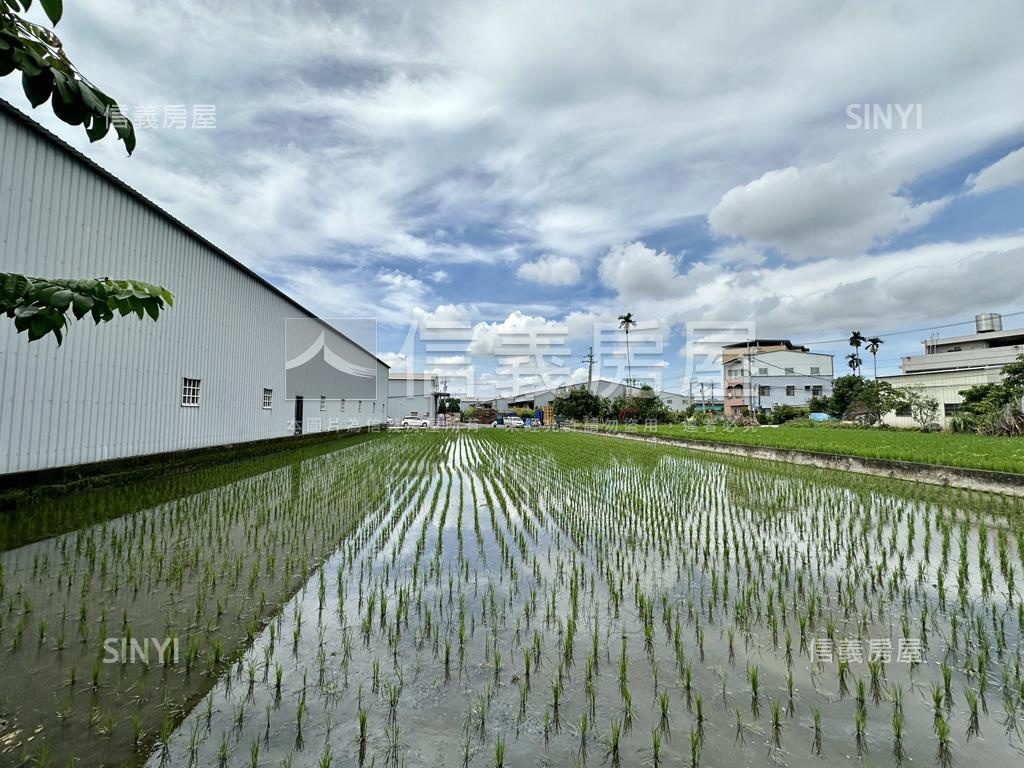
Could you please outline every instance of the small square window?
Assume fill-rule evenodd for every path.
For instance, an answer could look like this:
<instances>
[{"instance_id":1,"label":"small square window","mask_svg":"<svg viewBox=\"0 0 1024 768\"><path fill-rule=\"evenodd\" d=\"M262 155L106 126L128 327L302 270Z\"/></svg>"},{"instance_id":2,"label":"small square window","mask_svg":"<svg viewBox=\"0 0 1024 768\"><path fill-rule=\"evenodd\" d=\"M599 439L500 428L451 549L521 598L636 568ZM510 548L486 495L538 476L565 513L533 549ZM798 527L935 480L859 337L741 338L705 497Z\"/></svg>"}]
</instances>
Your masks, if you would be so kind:
<instances>
[{"instance_id":1,"label":"small square window","mask_svg":"<svg viewBox=\"0 0 1024 768\"><path fill-rule=\"evenodd\" d=\"M760 397L769 397L771 394L771 386L758 386L758 393Z\"/></svg>"},{"instance_id":2,"label":"small square window","mask_svg":"<svg viewBox=\"0 0 1024 768\"><path fill-rule=\"evenodd\" d=\"M267 410L272 409L273 401L273 390L269 388L264 388L263 393L262 408Z\"/></svg>"},{"instance_id":3,"label":"small square window","mask_svg":"<svg viewBox=\"0 0 1024 768\"><path fill-rule=\"evenodd\" d=\"M810 374L813 375L819 375L820 373L820 367L818 366L811 366L810 369Z\"/></svg>"},{"instance_id":4,"label":"small square window","mask_svg":"<svg viewBox=\"0 0 1024 768\"><path fill-rule=\"evenodd\" d=\"M760 367L758 370L758 374L763 376L768 375L769 371L767 367Z\"/></svg>"},{"instance_id":5,"label":"small square window","mask_svg":"<svg viewBox=\"0 0 1024 768\"><path fill-rule=\"evenodd\" d=\"M321 395L320 400L320 411L322 412L326 411L326 397L325 395Z\"/></svg>"},{"instance_id":6,"label":"small square window","mask_svg":"<svg viewBox=\"0 0 1024 768\"><path fill-rule=\"evenodd\" d=\"M795 372L793 367L788 367L784 369L785 376L786 375L794 375Z\"/></svg>"},{"instance_id":7,"label":"small square window","mask_svg":"<svg viewBox=\"0 0 1024 768\"><path fill-rule=\"evenodd\" d=\"M812 386L812 395L816 397L821 397L823 393L823 386Z\"/></svg>"},{"instance_id":8,"label":"small square window","mask_svg":"<svg viewBox=\"0 0 1024 768\"><path fill-rule=\"evenodd\" d=\"M200 403L200 380L186 377L182 379L181 405L184 407L198 407Z\"/></svg>"},{"instance_id":9,"label":"small square window","mask_svg":"<svg viewBox=\"0 0 1024 768\"><path fill-rule=\"evenodd\" d=\"M791 397L795 396L795 386L793 385L788 385L790 386L786 386L786 396Z\"/></svg>"}]
</instances>

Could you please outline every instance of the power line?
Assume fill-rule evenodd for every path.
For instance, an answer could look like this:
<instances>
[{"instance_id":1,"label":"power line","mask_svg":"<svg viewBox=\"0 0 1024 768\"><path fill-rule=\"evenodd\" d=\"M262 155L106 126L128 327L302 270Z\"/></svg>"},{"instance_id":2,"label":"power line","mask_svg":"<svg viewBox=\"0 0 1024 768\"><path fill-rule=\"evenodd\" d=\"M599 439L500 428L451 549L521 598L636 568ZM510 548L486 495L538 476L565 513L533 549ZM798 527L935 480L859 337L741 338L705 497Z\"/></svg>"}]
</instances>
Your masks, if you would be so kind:
<instances>
[{"instance_id":1,"label":"power line","mask_svg":"<svg viewBox=\"0 0 1024 768\"><path fill-rule=\"evenodd\" d=\"M968 320L899 331L892 331L875 335L883 339L895 336L899 336L917 333L924 333L936 330L951 328L972 324L976 322L976 317ZM806 346L836 344L845 344L849 342L849 337L842 338L802 342ZM685 372L662 377L662 381L672 381L678 377L681 384L686 376ZM1024 310L1000 314L1000 318L1010 318L1024 315ZM885 358L882 360L895 362L898 358ZM710 369L706 369L703 375L713 375Z\"/></svg>"},{"instance_id":2,"label":"power line","mask_svg":"<svg viewBox=\"0 0 1024 768\"><path fill-rule=\"evenodd\" d=\"M967 325L975 323L977 319L972 319L959 322L935 325L914 329L876 334L880 338L918 333ZM819 345L839 343L845 343L849 341L849 337L846 338L804 342L805 345ZM1024 311L1015 311L1017 312L1001 314L1002 318L1014 317L1024 315Z\"/></svg>"}]
</instances>

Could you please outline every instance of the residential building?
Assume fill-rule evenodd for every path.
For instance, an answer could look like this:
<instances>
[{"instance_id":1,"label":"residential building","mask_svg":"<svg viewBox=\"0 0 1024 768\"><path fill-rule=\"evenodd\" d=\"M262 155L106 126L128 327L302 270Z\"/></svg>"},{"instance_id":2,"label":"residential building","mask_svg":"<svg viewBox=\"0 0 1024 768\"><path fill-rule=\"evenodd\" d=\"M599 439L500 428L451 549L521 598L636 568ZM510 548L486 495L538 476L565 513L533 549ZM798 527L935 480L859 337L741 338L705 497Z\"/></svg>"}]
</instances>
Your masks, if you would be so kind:
<instances>
[{"instance_id":1,"label":"residential building","mask_svg":"<svg viewBox=\"0 0 1024 768\"><path fill-rule=\"evenodd\" d=\"M407 417L425 417L435 421L438 411L438 402L441 397L447 396L447 392L442 390L438 375L430 373L400 372L393 371L389 374L388 387L388 412L391 417L397 420Z\"/></svg>"},{"instance_id":2,"label":"residential building","mask_svg":"<svg viewBox=\"0 0 1024 768\"><path fill-rule=\"evenodd\" d=\"M813 397L826 397L832 395L833 359L831 355L812 352L807 347L796 345L785 339L754 339L724 346L722 350L723 378L726 415L739 416L746 410L753 412L769 411L780 405L807 407Z\"/></svg>"},{"instance_id":3,"label":"residential building","mask_svg":"<svg viewBox=\"0 0 1024 768\"><path fill-rule=\"evenodd\" d=\"M688 410L696 398L692 398L688 395L663 390L659 392L659 396L668 409L676 413L682 413Z\"/></svg>"},{"instance_id":4,"label":"residential building","mask_svg":"<svg viewBox=\"0 0 1024 768\"><path fill-rule=\"evenodd\" d=\"M97 326L88 319L71 323L60 347L52 336L31 343L7 320L0 330L0 475L255 441L377 423L386 419L388 366L364 348L13 107L0 100L0 231L4 242L3 271L55 278L130 278L165 286L176 296L175 305L155 321L124 316Z\"/></svg>"},{"instance_id":5,"label":"residential building","mask_svg":"<svg viewBox=\"0 0 1024 768\"><path fill-rule=\"evenodd\" d=\"M898 388L913 388L939 402L938 423L945 426L949 418L956 414L963 401L961 391L980 384L997 383L1002 377L1002 368L1024 353L1024 329L1003 330L1001 316L990 312L975 316L975 333L944 338L934 337L922 341L923 354L904 357L901 362L902 374L878 377ZM894 426L908 427L917 426L907 410L885 415L884 422Z\"/></svg>"}]
</instances>

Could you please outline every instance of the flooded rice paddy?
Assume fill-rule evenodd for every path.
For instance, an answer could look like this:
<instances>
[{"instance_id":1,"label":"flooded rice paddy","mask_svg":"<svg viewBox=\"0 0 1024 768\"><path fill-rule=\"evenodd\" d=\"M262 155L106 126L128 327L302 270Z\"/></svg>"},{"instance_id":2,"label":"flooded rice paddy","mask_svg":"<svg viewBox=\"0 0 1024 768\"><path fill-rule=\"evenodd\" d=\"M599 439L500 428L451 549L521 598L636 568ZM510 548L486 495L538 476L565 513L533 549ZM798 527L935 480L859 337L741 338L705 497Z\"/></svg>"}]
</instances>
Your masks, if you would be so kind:
<instances>
[{"instance_id":1,"label":"flooded rice paddy","mask_svg":"<svg viewBox=\"0 0 1024 768\"><path fill-rule=\"evenodd\" d=\"M1024 691L1020 654L1023 506L1020 500L689 452L586 435L484 431L387 435L176 497L108 519L8 549L0 557L0 764L199 766L623 766L1010 765L1023 761ZM170 644L164 659L130 657L146 638Z\"/></svg>"}]
</instances>

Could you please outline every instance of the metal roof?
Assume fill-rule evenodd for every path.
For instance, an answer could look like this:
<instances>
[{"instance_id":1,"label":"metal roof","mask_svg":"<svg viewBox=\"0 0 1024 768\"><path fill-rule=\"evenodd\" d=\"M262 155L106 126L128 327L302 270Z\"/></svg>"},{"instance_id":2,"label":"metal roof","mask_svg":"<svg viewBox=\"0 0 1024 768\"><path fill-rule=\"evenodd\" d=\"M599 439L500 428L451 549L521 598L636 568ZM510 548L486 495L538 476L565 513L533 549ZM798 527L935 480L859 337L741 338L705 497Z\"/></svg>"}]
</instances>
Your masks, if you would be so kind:
<instances>
[{"instance_id":1,"label":"metal roof","mask_svg":"<svg viewBox=\"0 0 1024 768\"><path fill-rule=\"evenodd\" d=\"M788 350L798 350L807 351L809 348L798 345L794 345L789 339L751 339L751 340L723 345L721 349L736 349L750 347L773 346L786 346Z\"/></svg>"},{"instance_id":2,"label":"metal roof","mask_svg":"<svg viewBox=\"0 0 1024 768\"><path fill-rule=\"evenodd\" d=\"M976 333L966 335L922 340L921 343L927 347L938 345L944 345L968 342L1019 337L1024 337L1024 329L1013 329L1007 330Z\"/></svg>"}]
</instances>

